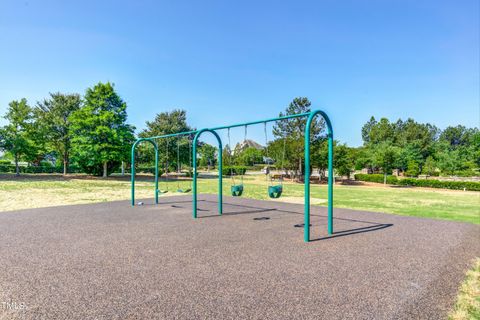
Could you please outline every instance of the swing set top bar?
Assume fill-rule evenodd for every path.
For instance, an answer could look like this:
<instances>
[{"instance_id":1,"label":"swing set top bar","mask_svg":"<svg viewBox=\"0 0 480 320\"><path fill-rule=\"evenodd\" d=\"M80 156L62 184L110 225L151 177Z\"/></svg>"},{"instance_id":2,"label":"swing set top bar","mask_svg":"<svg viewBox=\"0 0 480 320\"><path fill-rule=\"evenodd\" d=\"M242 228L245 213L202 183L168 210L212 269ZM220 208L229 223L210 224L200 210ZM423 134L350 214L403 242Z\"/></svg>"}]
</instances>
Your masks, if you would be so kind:
<instances>
[{"instance_id":1,"label":"swing set top bar","mask_svg":"<svg viewBox=\"0 0 480 320\"><path fill-rule=\"evenodd\" d=\"M272 122L289 119L309 116L312 112L307 112L309 113L304 113L284 116L262 120L242 123L224 126L215 127L213 128L208 129L214 131L238 127L242 127L247 126L264 123ZM144 138L139 139L156 139L172 137L194 134L198 133L201 130L195 130L193 131L187 131L178 133L170 134L155 136Z\"/></svg>"}]
</instances>

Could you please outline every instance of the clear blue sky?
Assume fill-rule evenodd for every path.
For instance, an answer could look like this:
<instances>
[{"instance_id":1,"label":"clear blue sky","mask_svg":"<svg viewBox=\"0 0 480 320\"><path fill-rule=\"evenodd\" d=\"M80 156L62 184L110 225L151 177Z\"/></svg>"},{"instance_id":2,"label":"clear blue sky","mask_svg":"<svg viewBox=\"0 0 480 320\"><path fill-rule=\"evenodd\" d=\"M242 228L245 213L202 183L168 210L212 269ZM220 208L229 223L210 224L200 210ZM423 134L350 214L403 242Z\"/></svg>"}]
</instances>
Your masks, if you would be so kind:
<instances>
[{"instance_id":1,"label":"clear blue sky","mask_svg":"<svg viewBox=\"0 0 480 320\"><path fill-rule=\"evenodd\" d=\"M331 116L337 138L351 145L361 145L360 128L372 116L394 119L412 117L418 121L433 123L442 128L451 125L479 126L480 117L479 104L479 0L371 1L96 1L1 0L0 8L0 114L4 114L9 101L26 97L31 104L55 91L84 93L85 88L99 81L113 81L119 93L128 104L129 120L139 129L158 112L179 108L187 109L190 123L198 128L275 116L296 96L307 96L317 108L322 108ZM261 140L258 132L251 137Z\"/></svg>"}]
</instances>

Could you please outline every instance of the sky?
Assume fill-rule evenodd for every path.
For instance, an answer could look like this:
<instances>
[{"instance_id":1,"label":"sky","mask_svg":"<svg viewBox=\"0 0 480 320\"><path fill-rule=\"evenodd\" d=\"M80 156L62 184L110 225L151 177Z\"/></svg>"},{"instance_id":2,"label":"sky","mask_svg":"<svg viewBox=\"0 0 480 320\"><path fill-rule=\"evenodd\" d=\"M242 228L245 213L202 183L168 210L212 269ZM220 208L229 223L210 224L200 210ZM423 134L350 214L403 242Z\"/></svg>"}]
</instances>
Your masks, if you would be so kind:
<instances>
[{"instance_id":1,"label":"sky","mask_svg":"<svg viewBox=\"0 0 480 320\"><path fill-rule=\"evenodd\" d=\"M394 119L411 117L420 122L430 122L441 128L458 124L479 128L480 116L480 25L480 0L412 0L222 1L100 1L0 0L0 115L4 114L10 101L25 97L32 106L51 92L80 93L99 82L113 82L118 93L128 104L129 121L140 130L158 113L176 108L186 109L189 123L196 128L210 127L277 116L294 97L305 96L312 100L312 108L324 110L331 118L336 139L353 146L361 145L361 127L372 116ZM264 140L261 127L249 130L249 137L260 142ZM237 130L232 135L243 140L243 130Z\"/></svg>"}]
</instances>

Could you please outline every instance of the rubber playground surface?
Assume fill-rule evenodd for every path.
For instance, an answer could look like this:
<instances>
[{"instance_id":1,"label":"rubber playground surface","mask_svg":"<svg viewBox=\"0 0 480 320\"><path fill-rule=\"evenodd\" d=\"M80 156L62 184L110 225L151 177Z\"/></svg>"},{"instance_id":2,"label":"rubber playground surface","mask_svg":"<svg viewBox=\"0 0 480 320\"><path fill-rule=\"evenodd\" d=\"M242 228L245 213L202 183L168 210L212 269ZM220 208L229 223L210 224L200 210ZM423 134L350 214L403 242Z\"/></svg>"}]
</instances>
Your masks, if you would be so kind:
<instances>
[{"instance_id":1,"label":"rubber playground surface","mask_svg":"<svg viewBox=\"0 0 480 320\"><path fill-rule=\"evenodd\" d=\"M339 209L334 210L334 235L326 238L326 208L312 207L312 243L303 243L303 229L294 225L303 223L303 205L240 198L224 197L224 216L217 216L216 196L200 195L198 220L191 219L191 195L160 198L161 204L153 206L148 199L143 206L132 207L125 201L13 211L0 214L0 319L339 319L443 319L452 308L459 286L473 258L480 255L480 226L470 224Z\"/></svg>"}]
</instances>

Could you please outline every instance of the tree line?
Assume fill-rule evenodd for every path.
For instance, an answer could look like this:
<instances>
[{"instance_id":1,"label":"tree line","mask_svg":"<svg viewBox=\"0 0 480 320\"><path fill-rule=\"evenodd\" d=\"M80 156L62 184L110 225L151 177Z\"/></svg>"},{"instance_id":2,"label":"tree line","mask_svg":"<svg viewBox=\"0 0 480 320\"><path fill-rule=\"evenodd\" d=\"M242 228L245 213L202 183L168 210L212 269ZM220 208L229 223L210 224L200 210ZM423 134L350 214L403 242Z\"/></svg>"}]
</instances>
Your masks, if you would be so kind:
<instances>
[{"instance_id":1,"label":"tree line","mask_svg":"<svg viewBox=\"0 0 480 320\"><path fill-rule=\"evenodd\" d=\"M40 166L53 161L62 166L65 175L70 166L77 166L84 173L106 176L118 168L122 162L129 163L131 146L135 139L134 127L127 123L127 105L115 91L113 83L99 83L85 91L86 95L55 93L31 106L23 99L11 102L4 117L8 122L0 131L0 148L15 161L17 174L19 173L19 162L23 161L35 166ZM429 123L423 124L411 119L390 122L387 118L376 119L372 117L361 129L363 145L359 147L351 147L334 140L334 168L338 175L349 176L352 171L364 169L377 173L390 174L396 169L408 176L429 175L478 175L480 164L480 134L478 128L467 128L463 126L451 126L443 130ZM304 134L306 118L294 118L276 122L273 127L272 136L266 139L264 149L242 143L232 146L225 142L222 152L225 166L247 166L273 164L277 169L302 178L304 171ZM160 166L163 172L170 172L191 169L191 146L193 135L157 140L160 153ZM158 113L152 121L147 121L144 129L139 132L138 137L148 137L197 130L188 124L186 110L176 110ZM319 117L312 123L311 138L312 166L324 179L328 164L328 148L324 120ZM199 143L199 166L215 167L218 155L216 148L206 143ZM294 99L279 116L311 112L311 103L305 96ZM154 150L149 144L140 144L136 154L137 166L152 167L154 163Z\"/></svg>"},{"instance_id":2,"label":"tree line","mask_svg":"<svg viewBox=\"0 0 480 320\"><path fill-rule=\"evenodd\" d=\"M48 98L38 102L33 106L29 105L25 98L10 102L6 113L4 117L8 123L0 129L0 148L6 153L5 158L12 157L16 168L16 175L20 173L19 162L23 161L35 166L48 165L52 162L61 163L63 167L63 173L67 174L70 165L76 165L85 173L105 176L128 158L130 148L135 139L133 126L127 124L126 104L115 91L113 83L99 83L92 87L87 89L83 98L78 94L51 93Z\"/></svg>"},{"instance_id":3,"label":"tree line","mask_svg":"<svg viewBox=\"0 0 480 320\"><path fill-rule=\"evenodd\" d=\"M480 133L478 128L468 128L462 125L450 126L443 130L429 123L423 124L410 119L404 121L400 119L395 122L391 122L385 118L377 120L373 117L362 127L363 146L354 150L352 154L353 164L356 169L366 168L388 174L395 169L402 171L406 176L415 177L420 174L431 175L453 175L470 176L479 175L480 159Z\"/></svg>"}]
</instances>

